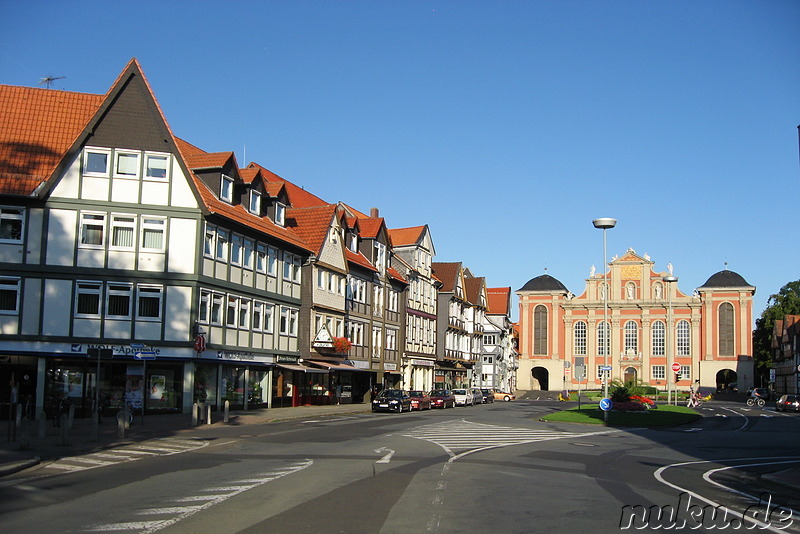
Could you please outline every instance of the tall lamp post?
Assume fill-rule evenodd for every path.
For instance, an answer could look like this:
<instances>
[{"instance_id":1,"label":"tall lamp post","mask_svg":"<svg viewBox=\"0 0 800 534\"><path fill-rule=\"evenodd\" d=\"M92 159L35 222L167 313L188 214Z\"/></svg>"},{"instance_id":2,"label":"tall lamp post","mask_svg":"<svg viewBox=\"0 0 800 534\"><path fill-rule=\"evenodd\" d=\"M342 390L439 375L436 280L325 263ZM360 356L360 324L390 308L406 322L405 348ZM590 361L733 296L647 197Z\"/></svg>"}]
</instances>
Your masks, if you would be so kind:
<instances>
[{"instance_id":1,"label":"tall lamp post","mask_svg":"<svg viewBox=\"0 0 800 534\"><path fill-rule=\"evenodd\" d=\"M672 369L673 361L673 351L672 349L673 337L671 333L673 331L672 316L672 284L678 281L677 277L672 275L670 271L670 274L661 278L667 286L668 301L667 332L667 341L666 345L668 362L667 377L668 375L668 404L672 404L672 396L674 372ZM675 391L674 400L674 404L677 405L677 391ZM670 269L671 272L671 264Z\"/></svg>"},{"instance_id":2,"label":"tall lamp post","mask_svg":"<svg viewBox=\"0 0 800 534\"><path fill-rule=\"evenodd\" d=\"M610 291L610 283L607 283L605 276L607 265L607 243L606 230L615 227L617 222L615 218L599 218L592 221L594 227L603 230L603 253L604 257L603 264L603 281L604 285L603 290L604 320L604 331L603 342L605 346L603 347L604 359L604 398L608 398L608 389L610 377L610 372L607 370L608 366L608 358L610 350L610 345L611 329L608 320L608 299ZM608 421L608 411L604 411L604 420Z\"/></svg>"}]
</instances>

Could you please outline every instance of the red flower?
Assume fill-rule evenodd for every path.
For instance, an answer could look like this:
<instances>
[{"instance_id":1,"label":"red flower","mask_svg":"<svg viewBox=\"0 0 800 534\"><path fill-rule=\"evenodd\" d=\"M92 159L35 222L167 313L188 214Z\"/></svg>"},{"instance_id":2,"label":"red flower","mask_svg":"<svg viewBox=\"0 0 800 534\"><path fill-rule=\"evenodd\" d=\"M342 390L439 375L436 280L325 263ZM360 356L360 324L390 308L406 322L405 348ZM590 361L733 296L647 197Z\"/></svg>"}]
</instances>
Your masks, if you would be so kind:
<instances>
[{"instance_id":1,"label":"red flower","mask_svg":"<svg viewBox=\"0 0 800 534\"><path fill-rule=\"evenodd\" d=\"M352 344L347 338L343 337L333 337L333 346L334 350L338 353L344 353L349 351L352 345Z\"/></svg>"}]
</instances>

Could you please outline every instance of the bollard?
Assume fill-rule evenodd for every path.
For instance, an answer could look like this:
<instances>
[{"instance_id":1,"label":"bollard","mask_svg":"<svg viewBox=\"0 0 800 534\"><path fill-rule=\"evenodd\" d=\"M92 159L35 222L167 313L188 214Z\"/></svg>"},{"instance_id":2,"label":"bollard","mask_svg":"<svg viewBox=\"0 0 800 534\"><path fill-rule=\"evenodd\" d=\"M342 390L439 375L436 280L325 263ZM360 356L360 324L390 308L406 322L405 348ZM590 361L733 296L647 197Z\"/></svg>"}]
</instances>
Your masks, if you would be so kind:
<instances>
[{"instance_id":1,"label":"bollard","mask_svg":"<svg viewBox=\"0 0 800 534\"><path fill-rule=\"evenodd\" d=\"M127 422L127 418L125 413L123 409L122 413L122 417L118 414L116 418L117 420L117 436L121 439L125 437L125 431Z\"/></svg>"},{"instance_id":2,"label":"bollard","mask_svg":"<svg viewBox=\"0 0 800 534\"><path fill-rule=\"evenodd\" d=\"M192 415L191 426L194 427L198 425L198 411L200 408L196 402L192 404Z\"/></svg>"},{"instance_id":3,"label":"bollard","mask_svg":"<svg viewBox=\"0 0 800 534\"><path fill-rule=\"evenodd\" d=\"M211 416L212 412L212 408L210 404L206 405L207 415L205 421L207 425L211 425L212 424L212 420Z\"/></svg>"},{"instance_id":4,"label":"bollard","mask_svg":"<svg viewBox=\"0 0 800 534\"><path fill-rule=\"evenodd\" d=\"M223 422L228 424L229 420L229 416L230 404L229 400L226 400L224 406L224 418Z\"/></svg>"}]
</instances>

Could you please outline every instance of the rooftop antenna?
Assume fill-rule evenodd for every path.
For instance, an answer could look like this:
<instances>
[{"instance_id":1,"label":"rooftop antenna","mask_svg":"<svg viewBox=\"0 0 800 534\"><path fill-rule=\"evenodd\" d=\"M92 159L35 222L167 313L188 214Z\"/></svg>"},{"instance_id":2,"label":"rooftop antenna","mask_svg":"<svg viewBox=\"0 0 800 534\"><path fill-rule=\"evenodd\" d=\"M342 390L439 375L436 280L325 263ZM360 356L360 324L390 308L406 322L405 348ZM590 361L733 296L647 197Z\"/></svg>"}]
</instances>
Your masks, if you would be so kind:
<instances>
[{"instance_id":1,"label":"rooftop antenna","mask_svg":"<svg viewBox=\"0 0 800 534\"><path fill-rule=\"evenodd\" d=\"M48 76L42 77L39 83L39 86L45 85L47 89L50 89L53 82L57 80L67 78L64 76L54 76L50 75Z\"/></svg>"}]
</instances>

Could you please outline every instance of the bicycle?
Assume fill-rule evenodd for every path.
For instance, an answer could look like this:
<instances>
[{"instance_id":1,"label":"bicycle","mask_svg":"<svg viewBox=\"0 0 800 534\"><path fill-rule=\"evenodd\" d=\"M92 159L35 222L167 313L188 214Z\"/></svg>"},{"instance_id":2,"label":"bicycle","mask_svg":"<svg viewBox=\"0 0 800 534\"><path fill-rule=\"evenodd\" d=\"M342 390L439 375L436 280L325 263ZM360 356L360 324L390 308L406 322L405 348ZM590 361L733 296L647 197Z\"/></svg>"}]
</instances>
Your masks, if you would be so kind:
<instances>
[{"instance_id":1,"label":"bicycle","mask_svg":"<svg viewBox=\"0 0 800 534\"><path fill-rule=\"evenodd\" d=\"M122 423L126 428L128 428L133 424L134 420L134 410L141 407L136 405L137 403L130 401L126 401L122 408L116 415L116 419L118 423Z\"/></svg>"},{"instance_id":2,"label":"bicycle","mask_svg":"<svg viewBox=\"0 0 800 534\"><path fill-rule=\"evenodd\" d=\"M747 406L752 407L756 404L759 408L763 408L765 406L766 402L763 398L757 397L749 397L746 402Z\"/></svg>"}]
</instances>

